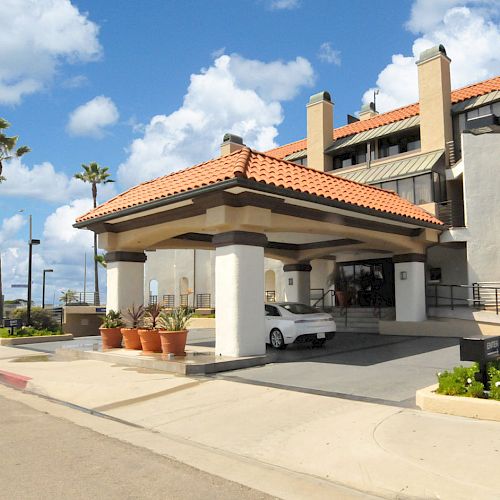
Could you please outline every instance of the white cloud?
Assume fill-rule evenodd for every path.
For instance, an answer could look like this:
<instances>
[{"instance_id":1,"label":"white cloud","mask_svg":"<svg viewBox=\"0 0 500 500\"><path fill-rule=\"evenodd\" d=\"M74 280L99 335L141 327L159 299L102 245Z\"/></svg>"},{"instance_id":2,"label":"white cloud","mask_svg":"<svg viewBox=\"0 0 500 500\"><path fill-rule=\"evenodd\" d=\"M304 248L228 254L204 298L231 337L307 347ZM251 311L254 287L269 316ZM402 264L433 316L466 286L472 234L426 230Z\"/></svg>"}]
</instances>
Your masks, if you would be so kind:
<instances>
[{"instance_id":1,"label":"white cloud","mask_svg":"<svg viewBox=\"0 0 500 500\"><path fill-rule=\"evenodd\" d=\"M123 185L128 186L159 176L216 156L224 133L231 132L241 136L248 146L261 150L270 149L276 145L274 140L278 133L277 127L283 120L281 101L293 99L303 87L313 85L314 73L311 64L305 59L300 57L288 62L275 61L268 63L246 59L238 55L221 55L209 68L191 76L190 84L181 107L169 115L155 115L146 127L143 137L134 140L129 149L129 158L118 168L118 179Z\"/></svg>"},{"instance_id":2,"label":"white cloud","mask_svg":"<svg viewBox=\"0 0 500 500\"><path fill-rule=\"evenodd\" d=\"M34 165L31 169L20 160L16 158L11 161L7 162L4 166L3 174L7 180L0 184L0 196L16 196L20 197L24 196L52 203L60 203L70 199L87 196L90 191L90 185L83 182L72 177L68 177L64 172L57 171L51 163L45 162ZM98 191L99 199L106 199L114 195L115 191L113 184L105 184L98 187ZM75 171L79 171L79 166L75 166Z\"/></svg>"},{"instance_id":3,"label":"white cloud","mask_svg":"<svg viewBox=\"0 0 500 500\"><path fill-rule=\"evenodd\" d=\"M492 8L494 2L486 0L416 0L412 7L412 14L406 26L414 32L421 35L413 43L411 56L398 54L392 56L392 62L379 73L376 85L381 90L377 100L378 111L386 111L418 100L417 73L415 63L423 50L442 43L452 61L451 66L452 87L456 88L497 75L500 64L500 51L494 48L500 46L500 24L497 11ZM373 96L373 89L368 89L363 96L363 103L371 101Z\"/></svg>"},{"instance_id":4,"label":"white cloud","mask_svg":"<svg viewBox=\"0 0 500 500\"><path fill-rule=\"evenodd\" d=\"M68 78L61 83L62 87L70 89L80 88L89 84L89 80L88 79L85 75L78 75Z\"/></svg>"},{"instance_id":5,"label":"white cloud","mask_svg":"<svg viewBox=\"0 0 500 500\"><path fill-rule=\"evenodd\" d=\"M318 54L318 58L322 61L330 64L341 65L341 52L333 48L331 42L325 42L321 44Z\"/></svg>"},{"instance_id":6,"label":"white cloud","mask_svg":"<svg viewBox=\"0 0 500 500\"><path fill-rule=\"evenodd\" d=\"M88 279L87 287L88 291L93 291L92 269L93 263L92 256L93 234L89 231L76 229L72 227L77 216L89 210L93 201L89 198L75 199L67 204L59 207L46 218L40 245L34 248L33 263L33 298L39 302L41 297L41 280L42 270L46 268L53 268L55 272L49 276L47 290L47 301L51 302L55 292L56 303L62 289L70 288L79 291L83 291L83 267L85 251L87 253ZM2 245L2 265L4 288L4 293L7 298L25 297L26 291L17 289L11 289L10 284L15 283L27 283L27 246L26 242L27 234L19 234L19 230L26 224L26 217L17 214L12 217L4 219L0 227L0 241ZM100 283L103 294L105 287L104 274L101 270ZM35 237L40 236L35 233Z\"/></svg>"},{"instance_id":7,"label":"white cloud","mask_svg":"<svg viewBox=\"0 0 500 500\"><path fill-rule=\"evenodd\" d=\"M113 101L109 97L101 96L96 97L80 106L70 113L67 129L70 134L76 136L84 136L96 138L100 138L104 137L104 128L116 124L119 117L119 113Z\"/></svg>"},{"instance_id":8,"label":"white cloud","mask_svg":"<svg viewBox=\"0 0 500 500\"><path fill-rule=\"evenodd\" d=\"M269 0L267 1L268 5L268 8L272 10L291 10L300 7L300 1L298 0Z\"/></svg>"},{"instance_id":9,"label":"white cloud","mask_svg":"<svg viewBox=\"0 0 500 500\"><path fill-rule=\"evenodd\" d=\"M96 60L101 54L101 47L98 40L98 26L87 18L87 14L83 14L68 0L2 0L2 7L0 11L0 82L0 103L11 104L18 104L23 96L39 91L52 79L59 65L63 62L73 63L81 61L85 62Z\"/></svg>"}]
</instances>

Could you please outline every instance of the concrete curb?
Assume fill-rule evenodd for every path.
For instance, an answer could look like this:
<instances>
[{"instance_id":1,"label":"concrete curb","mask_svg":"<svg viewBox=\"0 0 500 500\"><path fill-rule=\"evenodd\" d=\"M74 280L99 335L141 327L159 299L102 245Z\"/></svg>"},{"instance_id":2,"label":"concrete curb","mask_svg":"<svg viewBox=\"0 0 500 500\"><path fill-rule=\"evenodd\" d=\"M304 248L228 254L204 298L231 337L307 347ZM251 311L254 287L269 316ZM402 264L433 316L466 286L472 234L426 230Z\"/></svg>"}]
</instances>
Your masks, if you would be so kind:
<instances>
[{"instance_id":1,"label":"concrete curb","mask_svg":"<svg viewBox=\"0 0 500 500\"><path fill-rule=\"evenodd\" d=\"M434 385L421 389L416 392L416 403L422 410L439 413L485 420L500 421L500 402L495 400L488 400L476 398L442 395L434 393L439 385L435 384Z\"/></svg>"},{"instance_id":2,"label":"concrete curb","mask_svg":"<svg viewBox=\"0 0 500 500\"><path fill-rule=\"evenodd\" d=\"M61 335L57 335L37 336L29 337L7 338L0 338L0 346L6 346L19 345L39 343L61 341L69 340L73 340L73 334L63 334Z\"/></svg>"},{"instance_id":3,"label":"concrete curb","mask_svg":"<svg viewBox=\"0 0 500 500\"><path fill-rule=\"evenodd\" d=\"M1 382L14 388L24 390L31 379L31 377L29 377L11 372L0 370L0 382Z\"/></svg>"}]
</instances>

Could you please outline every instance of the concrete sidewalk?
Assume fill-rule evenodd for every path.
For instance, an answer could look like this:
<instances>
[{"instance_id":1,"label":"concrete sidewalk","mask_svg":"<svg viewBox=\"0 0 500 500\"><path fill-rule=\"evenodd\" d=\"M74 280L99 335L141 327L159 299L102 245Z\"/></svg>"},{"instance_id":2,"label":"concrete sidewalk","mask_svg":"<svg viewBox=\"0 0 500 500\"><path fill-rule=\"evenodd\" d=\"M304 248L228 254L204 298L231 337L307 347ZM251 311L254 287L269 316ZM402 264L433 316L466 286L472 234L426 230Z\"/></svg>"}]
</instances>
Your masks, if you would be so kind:
<instances>
[{"instance_id":1,"label":"concrete sidewalk","mask_svg":"<svg viewBox=\"0 0 500 500\"><path fill-rule=\"evenodd\" d=\"M0 349L0 369L31 377L27 389L105 413L115 418L141 426L141 431L131 428L111 431L115 436L125 440L138 439L141 445L204 470L283 498L363 498L355 490L385 498L500 499L497 476L500 465L500 423L425 413L420 411L304 393L210 378L196 379L134 370L95 361L53 362L15 361L2 355ZM94 429L103 425L103 420L87 415ZM353 490L340 490L344 486Z\"/></svg>"}]
</instances>

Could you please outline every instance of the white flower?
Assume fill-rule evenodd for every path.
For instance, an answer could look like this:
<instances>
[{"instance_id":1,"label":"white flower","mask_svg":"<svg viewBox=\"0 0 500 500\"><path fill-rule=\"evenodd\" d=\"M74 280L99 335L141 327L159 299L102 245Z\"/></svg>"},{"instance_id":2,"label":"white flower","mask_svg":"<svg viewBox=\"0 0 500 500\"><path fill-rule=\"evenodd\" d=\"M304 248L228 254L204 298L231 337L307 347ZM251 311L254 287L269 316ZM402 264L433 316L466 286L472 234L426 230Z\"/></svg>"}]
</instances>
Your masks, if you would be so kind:
<instances>
[{"instance_id":1,"label":"white flower","mask_svg":"<svg viewBox=\"0 0 500 500\"><path fill-rule=\"evenodd\" d=\"M438 372L437 375L439 377L443 374L440 372Z\"/></svg>"},{"instance_id":2,"label":"white flower","mask_svg":"<svg viewBox=\"0 0 500 500\"><path fill-rule=\"evenodd\" d=\"M495 387L500 387L500 381L498 381L495 383Z\"/></svg>"},{"instance_id":3,"label":"white flower","mask_svg":"<svg viewBox=\"0 0 500 500\"><path fill-rule=\"evenodd\" d=\"M470 378L468 378L467 381L468 384L471 384L472 383L472 379Z\"/></svg>"}]
</instances>

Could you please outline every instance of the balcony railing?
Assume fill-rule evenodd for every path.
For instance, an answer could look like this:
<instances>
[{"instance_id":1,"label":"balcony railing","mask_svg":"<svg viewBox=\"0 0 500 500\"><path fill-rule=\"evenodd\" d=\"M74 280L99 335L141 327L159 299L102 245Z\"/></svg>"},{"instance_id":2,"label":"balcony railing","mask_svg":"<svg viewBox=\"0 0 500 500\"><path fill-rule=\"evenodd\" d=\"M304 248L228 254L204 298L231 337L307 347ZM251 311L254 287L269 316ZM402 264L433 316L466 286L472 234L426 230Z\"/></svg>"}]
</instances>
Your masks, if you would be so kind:
<instances>
[{"instance_id":1,"label":"balcony railing","mask_svg":"<svg viewBox=\"0 0 500 500\"><path fill-rule=\"evenodd\" d=\"M175 306L175 295L171 294L165 294L167 295L163 295L162 302L162 306L165 308L169 309L173 309Z\"/></svg>"},{"instance_id":2,"label":"balcony railing","mask_svg":"<svg viewBox=\"0 0 500 500\"><path fill-rule=\"evenodd\" d=\"M73 293L66 293L60 301L63 305L82 306L90 305L97 306L101 305L99 293L93 292L75 292Z\"/></svg>"},{"instance_id":3,"label":"balcony railing","mask_svg":"<svg viewBox=\"0 0 500 500\"><path fill-rule=\"evenodd\" d=\"M209 309L211 308L211 294L207 293L202 293L200 294L196 294L196 308Z\"/></svg>"},{"instance_id":4,"label":"balcony railing","mask_svg":"<svg viewBox=\"0 0 500 500\"><path fill-rule=\"evenodd\" d=\"M464 227L464 214L463 203L459 201L452 200L448 200L437 204L438 208L437 217L442 221L448 226L453 227Z\"/></svg>"},{"instance_id":5,"label":"balcony railing","mask_svg":"<svg viewBox=\"0 0 500 500\"><path fill-rule=\"evenodd\" d=\"M275 302L276 300L276 292L273 290L269 291L265 291L265 302Z\"/></svg>"}]
</instances>

